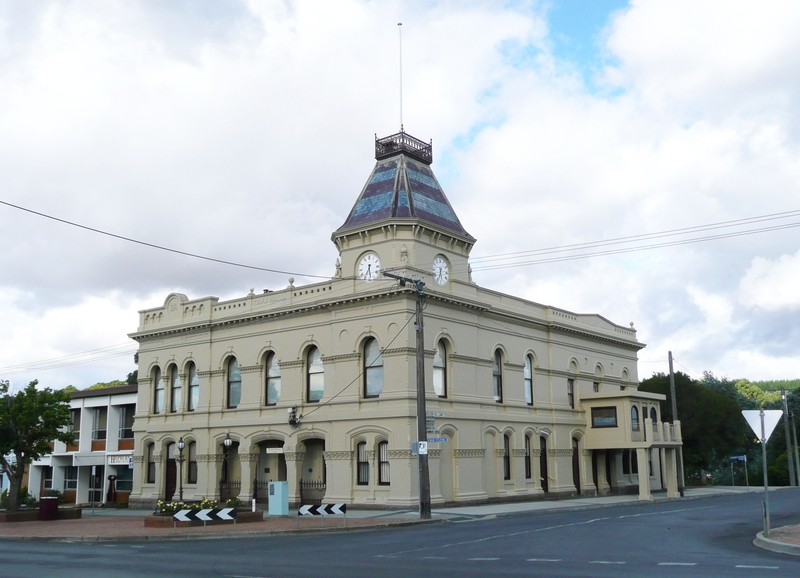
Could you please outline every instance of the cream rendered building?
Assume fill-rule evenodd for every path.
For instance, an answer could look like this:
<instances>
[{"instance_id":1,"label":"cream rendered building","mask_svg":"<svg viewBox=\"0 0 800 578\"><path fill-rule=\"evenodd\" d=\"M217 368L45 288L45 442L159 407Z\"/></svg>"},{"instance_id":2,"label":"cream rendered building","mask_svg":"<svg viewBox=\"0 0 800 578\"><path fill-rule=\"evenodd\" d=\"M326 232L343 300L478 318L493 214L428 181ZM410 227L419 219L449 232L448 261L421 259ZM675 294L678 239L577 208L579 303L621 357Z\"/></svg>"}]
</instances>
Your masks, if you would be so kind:
<instances>
[{"instance_id":1,"label":"cream rendered building","mask_svg":"<svg viewBox=\"0 0 800 578\"><path fill-rule=\"evenodd\" d=\"M158 498L177 498L176 487L182 486L185 500L224 496L264 499L267 481L287 480L291 503L342 502L369 507L417 507L418 469L412 445L416 440L415 290L382 275L383 271L424 280L425 384L430 436L448 440L430 444L429 458L432 504L635 491L648 500L652 487L677 496L676 457L680 447L680 424L660 423L660 395L638 392L636 331L594 315L576 314L479 287L472 281L468 258L475 240L466 232L431 171L432 147L402 132L376 141L376 165L344 224L331 237L339 251L335 276L323 282L271 291L222 302L214 297L191 299L173 292L161 306L140 312L139 328L130 336L139 343L139 393L135 426L135 470L131 504L150 508ZM174 449L181 436L187 445L182 455Z\"/></svg>"}]
</instances>

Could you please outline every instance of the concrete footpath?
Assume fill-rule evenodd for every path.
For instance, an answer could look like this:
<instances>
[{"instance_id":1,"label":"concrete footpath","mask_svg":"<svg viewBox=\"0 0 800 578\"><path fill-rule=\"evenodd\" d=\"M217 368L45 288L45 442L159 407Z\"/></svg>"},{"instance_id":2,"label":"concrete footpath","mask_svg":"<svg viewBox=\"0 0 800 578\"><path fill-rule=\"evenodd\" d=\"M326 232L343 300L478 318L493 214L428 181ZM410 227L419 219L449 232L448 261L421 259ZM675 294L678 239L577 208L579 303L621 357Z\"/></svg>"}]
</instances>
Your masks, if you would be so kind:
<instances>
[{"instance_id":1,"label":"concrete footpath","mask_svg":"<svg viewBox=\"0 0 800 578\"><path fill-rule=\"evenodd\" d=\"M289 532L294 533L342 531L409 524L486 519L524 513L600 508L618 505L639 503L636 495L612 495L607 496L524 502L503 503L433 509L431 521L420 521L416 510L349 510L346 516L296 516L296 511L291 511L288 517L265 517L264 521L231 525L216 525L175 528L145 528L143 518L152 514L148 510L107 509L83 509L83 519L71 520L21 522L0 524L0 540L85 541L156 540L257 536L264 536ZM757 546L778 552L800 555L800 525L772 529L770 536L765 538L760 532L753 542ZM763 492L763 488L717 487L687 488L684 500L746 492ZM674 502L656 494L654 502Z\"/></svg>"}]
</instances>

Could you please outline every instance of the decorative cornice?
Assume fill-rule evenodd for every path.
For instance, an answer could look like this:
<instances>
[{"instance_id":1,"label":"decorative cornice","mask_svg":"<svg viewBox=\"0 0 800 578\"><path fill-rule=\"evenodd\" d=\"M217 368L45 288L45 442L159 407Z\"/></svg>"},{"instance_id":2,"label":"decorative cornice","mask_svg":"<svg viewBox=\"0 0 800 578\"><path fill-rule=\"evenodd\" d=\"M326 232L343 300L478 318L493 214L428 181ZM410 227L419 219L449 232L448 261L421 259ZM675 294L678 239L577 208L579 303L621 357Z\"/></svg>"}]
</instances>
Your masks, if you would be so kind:
<instances>
[{"instance_id":1,"label":"decorative cornice","mask_svg":"<svg viewBox=\"0 0 800 578\"><path fill-rule=\"evenodd\" d=\"M261 365L253 365L251 366L240 366L239 371L240 369L240 373L250 373L259 372L263 369Z\"/></svg>"},{"instance_id":2,"label":"decorative cornice","mask_svg":"<svg viewBox=\"0 0 800 578\"><path fill-rule=\"evenodd\" d=\"M524 449L512 449L512 456L515 457L526 457L528 452Z\"/></svg>"},{"instance_id":3,"label":"decorative cornice","mask_svg":"<svg viewBox=\"0 0 800 578\"><path fill-rule=\"evenodd\" d=\"M488 359L489 360L475 357L456 354L449 355L450 360L462 362L476 364L474 365L491 366L492 364L492 360Z\"/></svg>"},{"instance_id":4,"label":"decorative cornice","mask_svg":"<svg viewBox=\"0 0 800 578\"><path fill-rule=\"evenodd\" d=\"M297 360L283 361L278 364L281 369L287 368L302 367L306 361L302 360Z\"/></svg>"},{"instance_id":5,"label":"decorative cornice","mask_svg":"<svg viewBox=\"0 0 800 578\"><path fill-rule=\"evenodd\" d=\"M259 453L239 453L239 458L241 462L257 462L259 457Z\"/></svg>"},{"instance_id":6,"label":"decorative cornice","mask_svg":"<svg viewBox=\"0 0 800 578\"><path fill-rule=\"evenodd\" d=\"M284 452L284 457L286 461L299 461L304 458L305 452Z\"/></svg>"},{"instance_id":7,"label":"decorative cornice","mask_svg":"<svg viewBox=\"0 0 800 578\"><path fill-rule=\"evenodd\" d=\"M504 449L495 449L495 455L498 457L505 457L506 455L506 450Z\"/></svg>"},{"instance_id":8,"label":"decorative cornice","mask_svg":"<svg viewBox=\"0 0 800 578\"><path fill-rule=\"evenodd\" d=\"M468 458L482 458L485 454L485 448L480 448L478 449L455 449L455 457Z\"/></svg>"},{"instance_id":9,"label":"decorative cornice","mask_svg":"<svg viewBox=\"0 0 800 578\"><path fill-rule=\"evenodd\" d=\"M386 349L382 352L382 357L404 356L412 356L416 354L416 349L409 347L402 347L398 348Z\"/></svg>"},{"instance_id":10,"label":"decorative cornice","mask_svg":"<svg viewBox=\"0 0 800 578\"><path fill-rule=\"evenodd\" d=\"M388 457L391 459L410 459L413 457L410 450L388 450Z\"/></svg>"},{"instance_id":11,"label":"decorative cornice","mask_svg":"<svg viewBox=\"0 0 800 578\"><path fill-rule=\"evenodd\" d=\"M330 356L326 357L326 356L321 357L322 364L329 363L336 363L344 361L358 360L360 358L360 354L356 353L348 353L350 354L345 354Z\"/></svg>"},{"instance_id":12,"label":"decorative cornice","mask_svg":"<svg viewBox=\"0 0 800 578\"><path fill-rule=\"evenodd\" d=\"M548 455L552 457L571 457L573 454L573 450L564 448L565 449L548 449Z\"/></svg>"},{"instance_id":13,"label":"decorative cornice","mask_svg":"<svg viewBox=\"0 0 800 578\"><path fill-rule=\"evenodd\" d=\"M133 462L136 463L143 463L144 461L144 456L140 455L134 455L133 458Z\"/></svg>"},{"instance_id":14,"label":"decorative cornice","mask_svg":"<svg viewBox=\"0 0 800 578\"><path fill-rule=\"evenodd\" d=\"M323 451L323 456L326 461L331 460L352 460L355 452L349 451Z\"/></svg>"},{"instance_id":15,"label":"decorative cornice","mask_svg":"<svg viewBox=\"0 0 800 578\"><path fill-rule=\"evenodd\" d=\"M541 449L532 449L531 452L532 457L541 457L542 453Z\"/></svg>"},{"instance_id":16,"label":"decorative cornice","mask_svg":"<svg viewBox=\"0 0 800 578\"><path fill-rule=\"evenodd\" d=\"M428 454L430 459L439 459L441 455L441 449L432 449L434 450L429 449Z\"/></svg>"},{"instance_id":17,"label":"decorative cornice","mask_svg":"<svg viewBox=\"0 0 800 578\"><path fill-rule=\"evenodd\" d=\"M198 462L215 462L219 463L223 462L224 458L223 454L197 454L196 458Z\"/></svg>"}]
</instances>

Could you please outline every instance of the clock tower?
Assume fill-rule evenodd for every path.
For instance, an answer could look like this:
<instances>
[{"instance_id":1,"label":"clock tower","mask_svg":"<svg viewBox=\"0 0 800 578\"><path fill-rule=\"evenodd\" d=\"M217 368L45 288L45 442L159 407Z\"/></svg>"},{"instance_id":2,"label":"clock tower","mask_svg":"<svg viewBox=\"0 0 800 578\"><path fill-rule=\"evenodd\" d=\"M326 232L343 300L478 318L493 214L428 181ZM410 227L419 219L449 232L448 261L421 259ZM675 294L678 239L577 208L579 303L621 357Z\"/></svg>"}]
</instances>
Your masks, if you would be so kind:
<instances>
[{"instance_id":1,"label":"clock tower","mask_svg":"<svg viewBox=\"0 0 800 578\"><path fill-rule=\"evenodd\" d=\"M381 279L384 270L412 277L419 277L432 289L448 290L453 282L471 283L468 258L475 241L462 226L430 167L433 161L432 146L402 131L396 134L375 140L375 166L345 222L331 237L340 252L342 277L354 279L357 288L369 289L371 283Z\"/></svg>"}]
</instances>

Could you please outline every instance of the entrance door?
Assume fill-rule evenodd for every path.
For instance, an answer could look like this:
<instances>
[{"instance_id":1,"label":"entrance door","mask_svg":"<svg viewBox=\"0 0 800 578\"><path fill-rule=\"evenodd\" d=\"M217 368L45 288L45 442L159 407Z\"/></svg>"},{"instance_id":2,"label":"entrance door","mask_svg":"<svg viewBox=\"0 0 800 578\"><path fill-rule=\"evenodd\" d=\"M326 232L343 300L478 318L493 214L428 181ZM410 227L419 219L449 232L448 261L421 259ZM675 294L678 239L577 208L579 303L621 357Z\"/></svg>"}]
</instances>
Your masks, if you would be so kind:
<instances>
[{"instance_id":1,"label":"entrance door","mask_svg":"<svg viewBox=\"0 0 800 578\"><path fill-rule=\"evenodd\" d=\"M103 488L104 466L92 466L90 469L90 482L89 501L95 503L103 503ZM95 471L95 475L93 477L91 471Z\"/></svg>"},{"instance_id":2,"label":"entrance door","mask_svg":"<svg viewBox=\"0 0 800 578\"><path fill-rule=\"evenodd\" d=\"M573 450L572 460L573 480L574 485L576 489L577 494L580 495L581 493L580 478L580 466L579 459L580 461L579 450L579 443L577 439L573 438L572 442Z\"/></svg>"},{"instance_id":3,"label":"entrance door","mask_svg":"<svg viewBox=\"0 0 800 578\"><path fill-rule=\"evenodd\" d=\"M176 461L173 459L168 459L166 463L165 501L171 501L176 489L177 483L177 472Z\"/></svg>"},{"instance_id":4,"label":"entrance door","mask_svg":"<svg viewBox=\"0 0 800 578\"><path fill-rule=\"evenodd\" d=\"M540 472L541 478L542 488L545 493L549 491L548 477L547 456L547 442L545 437L540 437Z\"/></svg>"}]
</instances>

